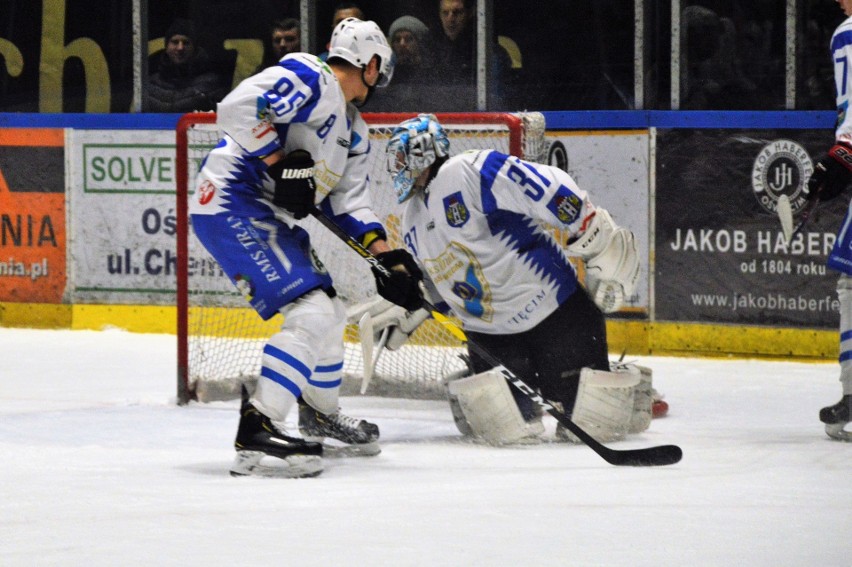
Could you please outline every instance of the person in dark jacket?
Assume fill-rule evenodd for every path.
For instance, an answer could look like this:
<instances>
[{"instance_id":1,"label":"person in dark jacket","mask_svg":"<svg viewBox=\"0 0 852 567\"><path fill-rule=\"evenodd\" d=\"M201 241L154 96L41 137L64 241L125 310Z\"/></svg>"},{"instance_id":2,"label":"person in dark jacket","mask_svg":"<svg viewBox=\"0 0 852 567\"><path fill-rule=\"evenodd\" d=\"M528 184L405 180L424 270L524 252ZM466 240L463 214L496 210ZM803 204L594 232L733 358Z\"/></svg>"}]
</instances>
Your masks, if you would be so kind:
<instances>
[{"instance_id":1,"label":"person in dark jacket","mask_svg":"<svg viewBox=\"0 0 852 567\"><path fill-rule=\"evenodd\" d=\"M161 54L157 71L149 76L143 110L149 112L178 113L194 111L214 111L217 103L227 94L228 90L221 76L214 71L210 59L205 50L197 45L197 36L194 24L187 19L176 19L171 25L165 35L165 49Z\"/></svg>"}]
</instances>

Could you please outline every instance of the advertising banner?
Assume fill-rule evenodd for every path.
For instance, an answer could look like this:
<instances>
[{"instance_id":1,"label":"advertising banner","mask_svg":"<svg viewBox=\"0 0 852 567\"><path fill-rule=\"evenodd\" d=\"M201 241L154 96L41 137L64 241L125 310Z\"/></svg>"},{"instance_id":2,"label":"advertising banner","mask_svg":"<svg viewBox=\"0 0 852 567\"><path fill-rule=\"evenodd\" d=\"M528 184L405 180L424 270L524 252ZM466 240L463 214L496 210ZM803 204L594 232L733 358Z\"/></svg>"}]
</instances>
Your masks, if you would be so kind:
<instances>
[{"instance_id":1,"label":"advertising banner","mask_svg":"<svg viewBox=\"0 0 852 567\"><path fill-rule=\"evenodd\" d=\"M593 203L609 211L617 224L628 228L634 233L641 262L640 278L634 295L625 302L625 309L646 313L649 305L649 227L650 209L649 186L649 134L647 130L602 130L598 131L550 131L546 132L547 146L547 162L571 174L581 189L588 192Z\"/></svg>"},{"instance_id":2,"label":"advertising banner","mask_svg":"<svg viewBox=\"0 0 852 567\"><path fill-rule=\"evenodd\" d=\"M20 129L0 129L0 301L25 302L62 303L66 280L66 257L64 158L64 134L62 129Z\"/></svg>"},{"instance_id":3,"label":"advertising banner","mask_svg":"<svg viewBox=\"0 0 852 567\"><path fill-rule=\"evenodd\" d=\"M777 198L784 193L790 198L795 214L805 207L804 184L813 171L814 162L833 140L833 132L806 130L734 130L726 129L686 130L658 130L656 175L655 306L656 320L836 328L838 323L838 304L835 290L838 274L824 266L849 203L848 195L820 205L805 229L788 245L783 236L776 212Z\"/></svg>"},{"instance_id":4,"label":"advertising banner","mask_svg":"<svg viewBox=\"0 0 852 567\"><path fill-rule=\"evenodd\" d=\"M174 132L153 130L129 131L71 130L69 137L69 164L71 226L71 261L75 274L70 291L73 302L81 303L136 304L173 304L175 300L177 259L176 254L175 137ZM190 276L221 279L222 288L228 289L229 282L213 259L198 244L190 249Z\"/></svg>"}]
</instances>

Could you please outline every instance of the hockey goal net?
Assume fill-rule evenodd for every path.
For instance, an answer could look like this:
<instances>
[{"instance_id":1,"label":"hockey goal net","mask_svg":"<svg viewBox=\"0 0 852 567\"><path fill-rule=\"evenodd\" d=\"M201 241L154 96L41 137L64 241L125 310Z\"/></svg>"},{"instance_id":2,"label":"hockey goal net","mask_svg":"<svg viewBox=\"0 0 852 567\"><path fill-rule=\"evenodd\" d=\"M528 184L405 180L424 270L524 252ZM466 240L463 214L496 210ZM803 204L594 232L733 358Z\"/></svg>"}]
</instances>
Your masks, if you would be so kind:
<instances>
[{"instance_id":1,"label":"hockey goal net","mask_svg":"<svg viewBox=\"0 0 852 567\"><path fill-rule=\"evenodd\" d=\"M238 398L240 383L255 381L259 374L263 344L281 327L281 315L265 322L251 309L193 234L187 211L195 176L205 155L219 140L215 113L192 113L183 116L178 123L176 164L178 228L177 232L178 382L178 402L184 404L191 400L207 401ZM462 344L440 325L428 319L401 349L378 354L367 394L414 398L439 398L444 396L442 381L448 374L464 368ZM447 130L453 155L472 149L489 148L537 161L544 151L544 117L539 113L438 113L437 117ZM348 307L368 299L376 293L372 275L365 261L310 216L302 224L311 235L312 245L332 276L338 295ZM385 225L391 246L402 247L399 229L398 205L385 168L384 147L394 126L415 114L365 114L372 140L371 193L374 209ZM364 361L356 327L350 324L346 329L343 392L357 392L364 372Z\"/></svg>"}]
</instances>

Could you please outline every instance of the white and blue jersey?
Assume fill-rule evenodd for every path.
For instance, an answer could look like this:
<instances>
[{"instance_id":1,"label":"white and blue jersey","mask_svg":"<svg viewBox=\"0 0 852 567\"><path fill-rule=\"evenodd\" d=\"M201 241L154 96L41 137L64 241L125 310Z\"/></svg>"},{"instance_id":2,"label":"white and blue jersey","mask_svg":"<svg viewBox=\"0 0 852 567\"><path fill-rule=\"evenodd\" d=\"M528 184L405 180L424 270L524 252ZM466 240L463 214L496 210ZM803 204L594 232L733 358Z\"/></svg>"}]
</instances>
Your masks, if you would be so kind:
<instances>
[{"instance_id":1,"label":"white and blue jersey","mask_svg":"<svg viewBox=\"0 0 852 567\"><path fill-rule=\"evenodd\" d=\"M354 105L347 103L337 79L329 67L313 55L298 53L285 56L280 62L243 81L217 107L217 124L224 137L204 160L196 182L194 198L190 206L194 230L201 241L264 319L271 317L283 306L313 289L331 287L331 279L312 250L308 235L287 211L272 204L275 183L267 174L262 158L282 148L288 153L297 149L309 152L315 163L314 174L317 185L316 204L356 239L373 230L383 231L382 226L370 207L368 192L368 156L370 149L367 125Z\"/></svg>"},{"instance_id":2,"label":"white and blue jersey","mask_svg":"<svg viewBox=\"0 0 852 567\"><path fill-rule=\"evenodd\" d=\"M569 174L555 167L532 163L494 151L471 151L448 159L424 192L418 192L406 202L402 219L403 239L444 301L461 320L466 330L497 335L518 333L530 330L556 310L579 286L575 270L561 246L550 233L549 227L555 227L572 236L580 231L594 208Z\"/></svg>"},{"instance_id":3,"label":"white and blue jersey","mask_svg":"<svg viewBox=\"0 0 852 567\"><path fill-rule=\"evenodd\" d=\"M852 73L849 68L852 64L852 16L840 24L836 29L831 40L830 49L834 67L836 102L838 116L836 130L836 141L852 146L852 119L849 114L850 93L852 93ZM850 207L838 234L832 251L829 256L827 265L831 268L852 276L852 207Z\"/></svg>"}]
</instances>

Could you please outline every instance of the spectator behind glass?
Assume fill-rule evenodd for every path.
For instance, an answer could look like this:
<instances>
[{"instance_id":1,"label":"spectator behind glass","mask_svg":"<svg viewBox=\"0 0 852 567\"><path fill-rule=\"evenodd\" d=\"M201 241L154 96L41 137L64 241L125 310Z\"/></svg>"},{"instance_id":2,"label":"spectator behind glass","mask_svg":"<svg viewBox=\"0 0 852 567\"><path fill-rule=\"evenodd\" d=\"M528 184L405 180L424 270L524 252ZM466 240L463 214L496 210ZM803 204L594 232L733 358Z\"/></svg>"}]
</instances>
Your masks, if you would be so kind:
<instances>
[{"instance_id":1,"label":"spectator behind glass","mask_svg":"<svg viewBox=\"0 0 852 567\"><path fill-rule=\"evenodd\" d=\"M439 33L434 34L435 66L436 75L441 77L443 97L440 104L442 111L467 111L476 110L476 49L474 0L439 0L438 4L441 29ZM511 62L506 51L494 42L491 46L491 73L489 79L489 109L499 109L504 75L511 66Z\"/></svg>"},{"instance_id":2,"label":"spectator behind glass","mask_svg":"<svg viewBox=\"0 0 852 567\"><path fill-rule=\"evenodd\" d=\"M744 75L736 49L736 34L731 19L721 18L714 11L694 4L683 9L681 65L681 109L705 110L709 109L720 110L757 109L756 85Z\"/></svg>"},{"instance_id":3,"label":"spectator behind glass","mask_svg":"<svg viewBox=\"0 0 852 567\"><path fill-rule=\"evenodd\" d=\"M165 35L165 49L160 56L158 70L149 76L143 111L169 113L216 110L216 104L228 93L227 87L220 76L213 71L211 62L205 50L197 45L197 33L193 23L185 19L176 19L168 29Z\"/></svg>"},{"instance_id":4,"label":"spectator behind glass","mask_svg":"<svg viewBox=\"0 0 852 567\"><path fill-rule=\"evenodd\" d=\"M366 17L364 12L356 3L348 2L342 2L335 6L333 14L331 29L333 31L342 20L351 17L366 21ZM324 61L327 59L330 42L326 44L326 51L325 51L319 55L319 58Z\"/></svg>"},{"instance_id":5,"label":"spectator behind glass","mask_svg":"<svg viewBox=\"0 0 852 567\"><path fill-rule=\"evenodd\" d=\"M299 20L294 18L287 18L287 19L276 21L271 28L270 41L265 52L266 54L264 60L254 73L256 73L267 67L277 64L285 55L302 51L301 44L301 25Z\"/></svg>"},{"instance_id":6,"label":"spectator behind glass","mask_svg":"<svg viewBox=\"0 0 852 567\"><path fill-rule=\"evenodd\" d=\"M430 111L435 106L440 86L436 87L436 78L433 72L433 59L429 42L429 29L422 21L412 16L402 16L394 21L389 28L388 40L396 59L393 80L388 87L376 92L371 103L371 111L408 111L415 112Z\"/></svg>"}]
</instances>

